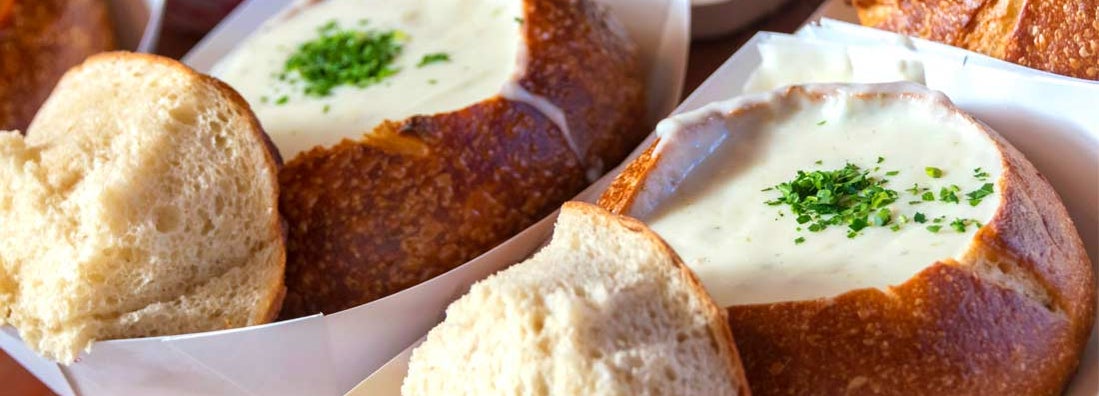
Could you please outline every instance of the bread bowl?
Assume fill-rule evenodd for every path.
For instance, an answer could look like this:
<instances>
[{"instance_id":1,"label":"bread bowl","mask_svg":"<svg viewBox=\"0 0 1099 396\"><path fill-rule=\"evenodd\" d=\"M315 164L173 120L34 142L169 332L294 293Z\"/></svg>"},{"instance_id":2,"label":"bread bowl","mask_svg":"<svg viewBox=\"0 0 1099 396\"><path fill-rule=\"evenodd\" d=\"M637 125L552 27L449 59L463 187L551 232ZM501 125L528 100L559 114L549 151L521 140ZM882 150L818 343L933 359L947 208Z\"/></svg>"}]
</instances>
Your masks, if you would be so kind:
<instances>
[{"instance_id":1,"label":"bread bowl","mask_svg":"<svg viewBox=\"0 0 1099 396\"><path fill-rule=\"evenodd\" d=\"M36 116L24 138L16 131L0 132L0 323L13 325L30 348L48 359L68 364L101 340L193 333L267 323L277 316L284 291L285 235L277 207L279 158L243 99L222 82L197 73L174 60L150 55L114 52L97 55L66 73Z\"/></svg>"},{"instance_id":2,"label":"bread bowl","mask_svg":"<svg viewBox=\"0 0 1099 396\"><path fill-rule=\"evenodd\" d=\"M401 391L402 395L475 395L508 393L532 395L583 394L749 395L737 353L724 314L672 250L640 221L614 215L589 203L566 202L557 218L552 240L534 256L474 284L468 293L447 307L447 319L430 331L423 343L413 351Z\"/></svg>"},{"instance_id":3,"label":"bread bowl","mask_svg":"<svg viewBox=\"0 0 1099 396\"><path fill-rule=\"evenodd\" d=\"M945 97L914 84L881 85L813 85L793 87L719 103L663 121L657 130L659 140L623 171L600 199L600 206L641 219L663 236L697 274L719 304L729 304L730 321L753 393L1056 394L1074 373L1095 317L1096 290L1090 262L1060 199L1033 165L993 130L954 107ZM802 169L810 175L841 167L849 161L899 195L885 208L893 221L853 231L842 224L809 231L816 218L801 225L784 202L773 207L763 202L786 197L771 189ZM944 202L940 193L954 183L963 186L955 195L959 202ZM993 187L971 207L964 192L981 190L985 183ZM810 271L822 265L835 272L822 276ZM922 198L928 186L936 187L929 202ZM919 183L912 194L901 180ZM691 243L697 237L713 238L710 244ZM910 254L929 246L942 251ZM952 216L940 223L933 222L940 214ZM951 225L954 215L969 220ZM915 220L915 212L924 213L922 224Z\"/></svg>"},{"instance_id":4,"label":"bread bowl","mask_svg":"<svg viewBox=\"0 0 1099 396\"><path fill-rule=\"evenodd\" d=\"M859 21L864 25L928 39L964 48L1021 65L1068 76L1099 81L1099 21L1099 3L1093 0L1079 1L1068 0L964 1L892 0L856 0L851 3L856 7Z\"/></svg>"},{"instance_id":5,"label":"bread bowl","mask_svg":"<svg viewBox=\"0 0 1099 396\"><path fill-rule=\"evenodd\" d=\"M5 59L0 64L0 130L26 130L39 106L44 102L63 73L92 54L113 49L115 45L113 27L108 17L107 6L105 0L0 0L0 59Z\"/></svg>"},{"instance_id":6,"label":"bread bowl","mask_svg":"<svg viewBox=\"0 0 1099 396\"><path fill-rule=\"evenodd\" d=\"M643 85L636 47L608 11L592 0L469 0L460 2L330 0L301 2L270 22L214 68L214 72L243 93L288 162L281 175L281 208L289 223L286 316L336 312L391 294L444 272L485 251L544 216L622 158L645 134ZM391 72L362 88L336 87L329 96L309 96L300 83L277 83L287 60L332 20L337 30L391 34L404 48L392 59ZM453 23L456 14L468 15L466 23ZM334 121L324 114L353 121Z\"/></svg>"}]
</instances>

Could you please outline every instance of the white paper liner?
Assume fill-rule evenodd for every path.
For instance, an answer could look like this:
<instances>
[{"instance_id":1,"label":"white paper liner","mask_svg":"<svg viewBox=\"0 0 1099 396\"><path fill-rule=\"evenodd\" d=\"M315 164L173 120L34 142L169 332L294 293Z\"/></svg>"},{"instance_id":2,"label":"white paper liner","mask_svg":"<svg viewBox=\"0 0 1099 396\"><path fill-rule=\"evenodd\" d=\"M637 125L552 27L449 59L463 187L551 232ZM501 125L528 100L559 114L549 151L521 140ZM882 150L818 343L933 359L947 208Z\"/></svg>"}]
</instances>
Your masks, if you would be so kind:
<instances>
[{"instance_id":1,"label":"white paper liner","mask_svg":"<svg viewBox=\"0 0 1099 396\"><path fill-rule=\"evenodd\" d=\"M986 57L960 49L922 40L904 40L894 34L834 20L824 20L817 24L807 25L795 35L765 32L757 34L726 62L678 107L673 114L694 110L712 102L739 96L750 76L761 63L759 45L769 40L798 40L811 44L861 46L863 51L879 49L884 53L911 48L912 55L923 63L927 87L944 92L958 106L992 127L1026 155L1058 191L1079 231L1094 266L1096 262L1099 237L1099 123L1099 113L1094 108L1095 98L1099 98L1099 84L1077 79L1057 76ZM397 395L413 348L409 347L347 395ZM1096 342L1097 324L1078 372L1064 393L1071 396L1099 394L1099 361Z\"/></svg>"},{"instance_id":2,"label":"white paper liner","mask_svg":"<svg viewBox=\"0 0 1099 396\"><path fill-rule=\"evenodd\" d=\"M10 326L0 331L0 346L61 395L86 394L135 395L159 394L330 395L345 392L420 337L441 320L445 307L477 280L529 256L549 236L555 215L551 215L493 250L449 272L407 290L364 305L327 316L318 315L256 327L188 335L98 342L72 366L61 366L41 358L26 348ZM689 45L689 0L596 0L608 6L638 44L647 76L648 126L654 125L674 108L681 94ZM206 71L265 21L294 0L248 0L238 7L182 60L199 71ZM578 199L593 199L611 180L613 172L582 192ZM162 0L148 0L158 6Z\"/></svg>"}]
</instances>

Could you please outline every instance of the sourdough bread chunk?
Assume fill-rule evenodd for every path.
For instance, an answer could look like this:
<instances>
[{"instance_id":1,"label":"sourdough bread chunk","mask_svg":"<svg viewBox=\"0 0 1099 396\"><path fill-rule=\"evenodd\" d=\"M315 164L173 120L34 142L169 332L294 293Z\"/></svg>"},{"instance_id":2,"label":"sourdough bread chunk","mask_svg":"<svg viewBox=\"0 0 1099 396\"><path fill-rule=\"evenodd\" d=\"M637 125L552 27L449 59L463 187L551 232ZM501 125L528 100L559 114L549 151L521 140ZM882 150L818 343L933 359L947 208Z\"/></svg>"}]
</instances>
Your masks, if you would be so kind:
<instances>
[{"instance_id":1,"label":"sourdough bread chunk","mask_svg":"<svg viewBox=\"0 0 1099 396\"><path fill-rule=\"evenodd\" d=\"M0 321L13 325L31 348L54 360L70 363L95 340L176 334L268 323L278 312L283 291L284 238L277 209L277 157L247 105L227 86L165 58L125 53L98 54L66 74L30 126L26 139L15 132L0 133Z\"/></svg>"},{"instance_id":2,"label":"sourdough bread chunk","mask_svg":"<svg viewBox=\"0 0 1099 396\"><path fill-rule=\"evenodd\" d=\"M514 394L731 395L748 393L734 345L722 313L671 249L641 223L628 218L614 216L589 204L569 202L562 208L551 243L533 257L472 286L469 292L448 307L446 320L430 331L425 342L413 351L402 389L403 395L474 394Z\"/></svg>"},{"instance_id":3,"label":"sourdough bread chunk","mask_svg":"<svg viewBox=\"0 0 1099 396\"><path fill-rule=\"evenodd\" d=\"M327 0L299 2L266 24L216 67L216 72L247 97L288 162L281 174L281 208L289 224L286 317L338 312L395 293L443 273L483 253L547 215L625 157L646 135L643 74L637 47L610 12L595 0ZM375 37L362 45L394 56L366 59L351 69L378 72L356 83L329 74L309 81L300 70L286 71L289 60L318 46L355 58L362 53L337 45L336 37ZM325 96L315 90L317 80L322 84L339 81ZM384 70L366 67L385 62Z\"/></svg>"},{"instance_id":4,"label":"sourdough bread chunk","mask_svg":"<svg viewBox=\"0 0 1099 396\"><path fill-rule=\"evenodd\" d=\"M644 220L666 239L697 274L718 303L728 307L730 321L753 393L771 395L808 394L1048 395L1060 392L1077 366L1095 319L1096 291L1092 268L1068 213L1049 184L1025 157L994 131L954 106L946 97L916 84L851 84L795 86L721 102L665 120L658 129L659 140L624 171L603 196L599 204ZM820 225L833 214L843 221ZM855 216L861 206L877 205Z\"/></svg>"}]
</instances>

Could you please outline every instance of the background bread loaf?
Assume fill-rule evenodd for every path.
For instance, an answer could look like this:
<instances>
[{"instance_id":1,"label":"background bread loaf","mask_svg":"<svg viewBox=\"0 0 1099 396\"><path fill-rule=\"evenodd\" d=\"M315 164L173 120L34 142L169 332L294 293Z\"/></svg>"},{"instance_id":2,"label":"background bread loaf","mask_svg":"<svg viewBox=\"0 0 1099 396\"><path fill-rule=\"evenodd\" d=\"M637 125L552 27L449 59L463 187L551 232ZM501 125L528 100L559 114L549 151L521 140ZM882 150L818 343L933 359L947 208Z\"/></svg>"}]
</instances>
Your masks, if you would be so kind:
<instances>
[{"instance_id":1,"label":"background bread loaf","mask_svg":"<svg viewBox=\"0 0 1099 396\"><path fill-rule=\"evenodd\" d=\"M860 21L865 25L954 45L1025 66L1069 76L1094 80L1099 79L1099 0L855 0L851 3L857 8Z\"/></svg>"},{"instance_id":2,"label":"background bread loaf","mask_svg":"<svg viewBox=\"0 0 1099 396\"><path fill-rule=\"evenodd\" d=\"M65 71L78 64L91 54L113 49L115 45L113 28L107 12L106 0L0 0L0 130L26 130L39 106L43 103Z\"/></svg>"},{"instance_id":3,"label":"background bread loaf","mask_svg":"<svg viewBox=\"0 0 1099 396\"><path fill-rule=\"evenodd\" d=\"M34 120L25 138L14 132L0 133L0 323L14 324L29 347L56 361L71 362L95 340L187 333L265 323L276 316L283 295L284 237L277 209L277 157L247 105L228 87L166 58L126 53L96 55L67 74Z\"/></svg>"}]
</instances>

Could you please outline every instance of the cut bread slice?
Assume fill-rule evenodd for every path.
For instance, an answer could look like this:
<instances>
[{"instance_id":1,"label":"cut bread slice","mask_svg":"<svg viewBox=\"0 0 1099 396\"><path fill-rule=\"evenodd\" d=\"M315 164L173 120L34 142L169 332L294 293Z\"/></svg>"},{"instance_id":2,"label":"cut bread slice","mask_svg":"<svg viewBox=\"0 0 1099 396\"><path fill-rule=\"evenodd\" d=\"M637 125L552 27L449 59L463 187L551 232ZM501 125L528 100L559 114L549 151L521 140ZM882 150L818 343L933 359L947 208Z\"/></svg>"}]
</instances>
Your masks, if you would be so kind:
<instances>
[{"instance_id":1,"label":"cut bread slice","mask_svg":"<svg viewBox=\"0 0 1099 396\"><path fill-rule=\"evenodd\" d=\"M806 394L869 394L1034 395L1059 393L1075 371L1095 319L1096 289L1092 269L1081 240L1055 190L1023 155L993 130L956 107L943 95L916 84L850 84L794 86L715 103L661 122L658 142L625 169L600 200L600 205L643 220L670 243L728 313L753 393L771 395ZM884 200L871 222L820 226L804 206L792 207L811 187L828 184L846 165L855 166L896 196ZM825 200L856 202L849 191L822 188L811 197L827 209Z\"/></svg>"},{"instance_id":2,"label":"cut bread slice","mask_svg":"<svg viewBox=\"0 0 1099 396\"><path fill-rule=\"evenodd\" d=\"M49 358L68 363L96 340L186 333L266 323L276 316L283 296L284 234L277 209L277 172L280 161L246 103L229 87L167 58L127 53L110 53L94 56L65 75L32 123L25 138L14 132L0 133L0 321L15 326L28 346Z\"/></svg>"},{"instance_id":3,"label":"cut bread slice","mask_svg":"<svg viewBox=\"0 0 1099 396\"><path fill-rule=\"evenodd\" d=\"M561 210L551 243L533 257L475 284L469 292L448 307L446 320L432 330L423 344L413 351L401 393L405 395L470 394L584 395L605 394L725 395L748 394L740 362L722 311L716 306L694 276L664 242L639 221L614 215L590 204L569 202Z\"/></svg>"}]
</instances>

